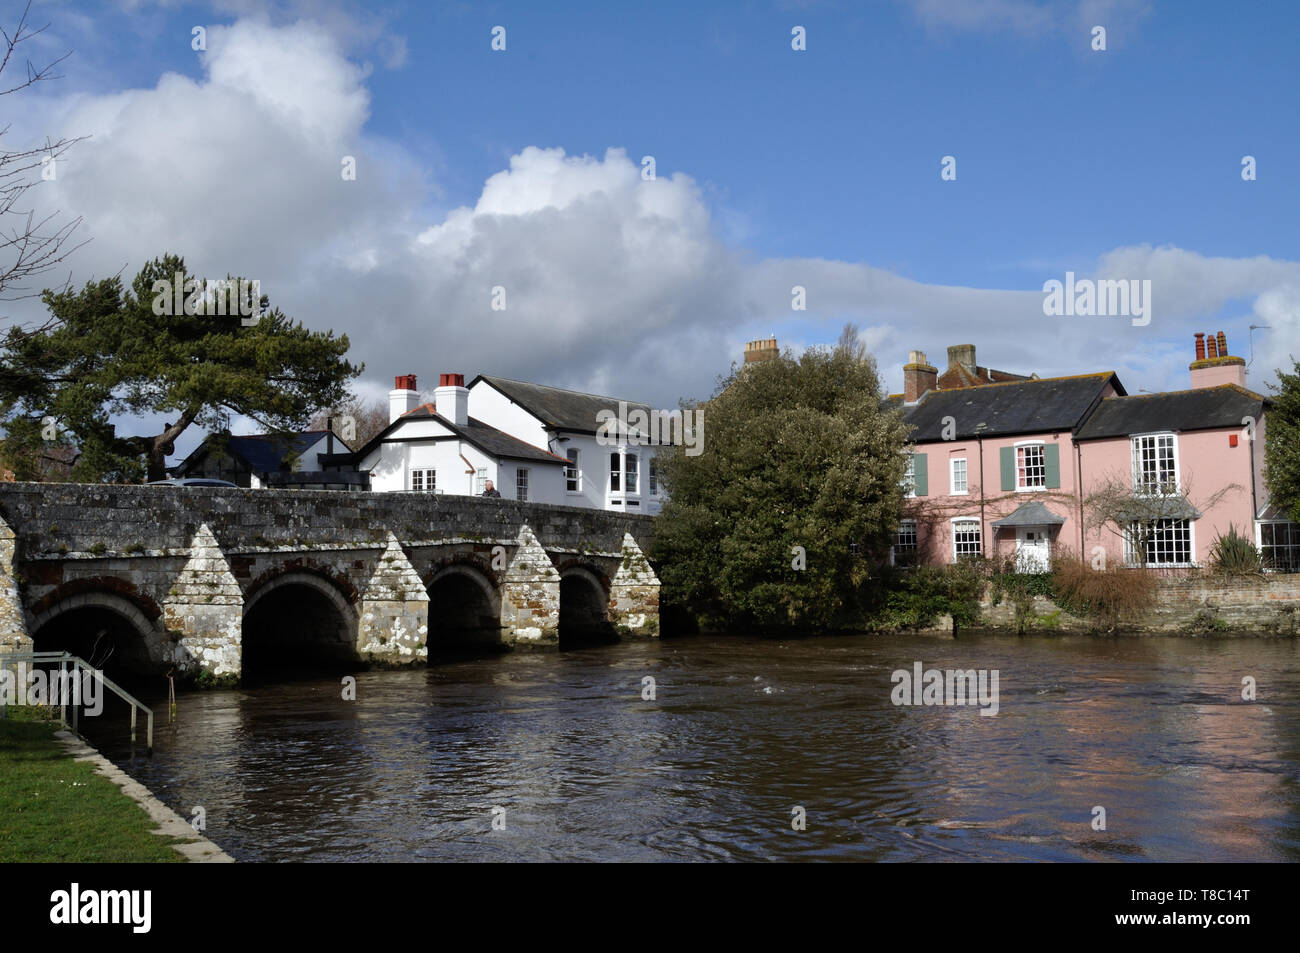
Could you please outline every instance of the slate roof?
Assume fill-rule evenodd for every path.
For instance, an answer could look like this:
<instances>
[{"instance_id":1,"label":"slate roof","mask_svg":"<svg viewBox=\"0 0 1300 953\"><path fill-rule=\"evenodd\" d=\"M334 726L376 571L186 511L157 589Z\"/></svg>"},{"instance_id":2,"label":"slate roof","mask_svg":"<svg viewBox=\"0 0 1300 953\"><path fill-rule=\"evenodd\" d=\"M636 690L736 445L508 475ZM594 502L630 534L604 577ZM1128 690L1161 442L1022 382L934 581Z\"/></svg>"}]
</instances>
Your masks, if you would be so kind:
<instances>
[{"instance_id":1,"label":"slate roof","mask_svg":"<svg viewBox=\"0 0 1300 953\"><path fill-rule=\"evenodd\" d=\"M1064 525L1065 519L1051 512L1042 502L1033 501L1022 504L1008 516L996 521L991 524L994 529L1026 526L1049 525Z\"/></svg>"},{"instance_id":2,"label":"slate roof","mask_svg":"<svg viewBox=\"0 0 1300 953\"><path fill-rule=\"evenodd\" d=\"M1144 521L1160 519L1200 519L1203 514L1184 496L1178 493L1163 496L1153 495L1133 498L1129 501L1116 506L1115 515L1120 519L1126 521Z\"/></svg>"},{"instance_id":3,"label":"slate roof","mask_svg":"<svg viewBox=\"0 0 1300 953\"><path fill-rule=\"evenodd\" d=\"M538 418L548 428L594 435L601 424L596 415L603 410L618 413L620 399L480 374L469 384L470 389L480 381L485 382ZM628 410L640 409L648 413L653 409L647 404L625 400Z\"/></svg>"},{"instance_id":4,"label":"slate roof","mask_svg":"<svg viewBox=\"0 0 1300 953\"><path fill-rule=\"evenodd\" d=\"M991 383L1033 380L1033 375L1024 375L1007 372L976 365L973 369L961 364L953 364L937 377L936 387L940 389L951 389L978 386Z\"/></svg>"},{"instance_id":5,"label":"slate roof","mask_svg":"<svg viewBox=\"0 0 1300 953\"><path fill-rule=\"evenodd\" d=\"M467 425L461 426L438 414L433 404L426 403L405 413L369 442L366 446L356 453L354 458L358 463L375 447L382 443L391 433L405 422L416 419L434 419L462 439L493 457L560 465L569 465L567 459L522 441L475 418L469 416Z\"/></svg>"},{"instance_id":6,"label":"slate roof","mask_svg":"<svg viewBox=\"0 0 1300 953\"><path fill-rule=\"evenodd\" d=\"M1269 501L1261 506L1258 511L1256 518L1262 521L1290 521L1290 513L1289 509L1274 501Z\"/></svg>"},{"instance_id":7,"label":"slate roof","mask_svg":"<svg viewBox=\"0 0 1300 953\"><path fill-rule=\"evenodd\" d=\"M1076 434L1076 439L1084 440L1162 431L1176 432L1242 426L1243 417L1258 415L1267 402L1266 398L1233 384L1224 384L1218 386L1179 391L1106 398Z\"/></svg>"},{"instance_id":8,"label":"slate roof","mask_svg":"<svg viewBox=\"0 0 1300 953\"><path fill-rule=\"evenodd\" d=\"M246 464L253 473L267 473L280 471L287 457L300 455L317 442L328 435L328 430L315 430L285 435L265 434L224 436L226 453ZM209 435L200 446L173 470L178 475L183 475L209 451L220 435ZM347 446L335 433L336 446L348 450Z\"/></svg>"},{"instance_id":9,"label":"slate roof","mask_svg":"<svg viewBox=\"0 0 1300 953\"><path fill-rule=\"evenodd\" d=\"M943 441L944 417L953 417L955 440L976 437L976 427L983 422L986 426L981 435L987 437L1049 432L1073 431L1099 401L1108 382L1121 394L1124 388L1112 371L1092 374L994 384L950 390L933 390L926 393L920 402L904 409L905 421L913 427L911 439L918 443Z\"/></svg>"}]
</instances>

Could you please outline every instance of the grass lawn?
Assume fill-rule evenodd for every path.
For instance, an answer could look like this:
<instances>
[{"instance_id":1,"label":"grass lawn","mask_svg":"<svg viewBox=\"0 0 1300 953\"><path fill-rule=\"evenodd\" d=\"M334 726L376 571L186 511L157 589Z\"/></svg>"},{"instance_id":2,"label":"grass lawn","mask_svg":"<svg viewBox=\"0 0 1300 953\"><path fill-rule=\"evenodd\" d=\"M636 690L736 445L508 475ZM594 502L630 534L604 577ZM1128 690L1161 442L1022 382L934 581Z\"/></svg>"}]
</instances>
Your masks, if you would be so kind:
<instances>
[{"instance_id":1,"label":"grass lawn","mask_svg":"<svg viewBox=\"0 0 1300 953\"><path fill-rule=\"evenodd\" d=\"M8 718L0 721L0 862L180 862L185 859L170 846L174 839L150 833L156 826L143 809L112 782L96 773L91 763L76 761L53 736L59 725L32 710L8 706Z\"/></svg>"}]
</instances>

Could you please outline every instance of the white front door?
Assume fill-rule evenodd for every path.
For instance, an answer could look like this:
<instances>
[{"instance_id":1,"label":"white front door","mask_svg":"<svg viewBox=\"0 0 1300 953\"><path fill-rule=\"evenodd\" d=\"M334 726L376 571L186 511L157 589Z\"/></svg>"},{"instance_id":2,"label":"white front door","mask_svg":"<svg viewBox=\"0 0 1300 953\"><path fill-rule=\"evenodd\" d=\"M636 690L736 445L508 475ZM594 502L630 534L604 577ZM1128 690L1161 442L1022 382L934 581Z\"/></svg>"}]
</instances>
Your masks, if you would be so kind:
<instances>
[{"instance_id":1,"label":"white front door","mask_svg":"<svg viewBox=\"0 0 1300 953\"><path fill-rule=\"evenodd\" d=\"M1017 541L1016 554L1018 572L1045 572L1049 570L1050 544L1047 530L1041 527L1017 528Z\"/></svg>"}]
</instances>

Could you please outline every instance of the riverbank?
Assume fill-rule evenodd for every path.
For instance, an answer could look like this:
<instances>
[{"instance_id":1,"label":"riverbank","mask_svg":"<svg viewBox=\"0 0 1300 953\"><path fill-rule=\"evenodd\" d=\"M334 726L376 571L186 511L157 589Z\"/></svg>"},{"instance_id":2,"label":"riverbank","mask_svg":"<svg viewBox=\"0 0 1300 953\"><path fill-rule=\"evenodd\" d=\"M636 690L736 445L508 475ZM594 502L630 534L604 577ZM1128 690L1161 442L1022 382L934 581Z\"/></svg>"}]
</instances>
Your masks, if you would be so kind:
<instances>
[{"instance_id":1,"label":"riverbank","mask_svg":"<svg viewBox=\"0 0 1300 953\"><path fill-rule=\"evenodd\" d=\"M8 706L8 717L0 722L0 863L27 862L137 863L230 860L216 845L199 836L178 816L141 786L79 739L33 709Z\"/></svg>"},{"instance_id":2,"label":"riverbank","mask_svg":"<svg viewBox=\"0 0 1300 953\"><path fill-rule=\"evenodd\" d=\"M1121 619L1116 629L1117 634L1246 637L1295 637L1300 634L1300 574L1260 574L1230 577L1200 571L1157 580L1151 605L1138 616ZM1087 633L1098 630L1098 619L1073 614L1046 595L1036 594L1022 607L991 586L981 599L979 626L990 630Z\"/></svg>"}]
</instances>

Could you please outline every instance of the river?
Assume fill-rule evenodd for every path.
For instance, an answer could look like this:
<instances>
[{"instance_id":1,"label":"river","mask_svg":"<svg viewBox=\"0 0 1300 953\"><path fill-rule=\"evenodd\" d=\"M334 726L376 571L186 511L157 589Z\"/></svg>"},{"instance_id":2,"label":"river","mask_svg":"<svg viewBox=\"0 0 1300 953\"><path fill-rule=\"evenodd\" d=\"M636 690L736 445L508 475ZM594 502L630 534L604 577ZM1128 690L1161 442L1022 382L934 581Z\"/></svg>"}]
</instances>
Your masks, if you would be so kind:
<instances>
[{"instance_id":1,"label":"river","mask_svg":"<svg viewBox=\"0 0 1300 953\"><path fill-rule=\"evenodd\" d=\"M209 838L243 861L1086 860L1175 861L1296 861L1300 854L1300 649L1295 640L964 636L959 640L906 635L779 639L699 637L445 662L417 670L358 673L355 700L344 700L339 677L299 680L247 690L182 693L173 725L160 704L154 758L130 757L116 718L82 719L93 741L187 819L202 806ZM895 706L891 672L928 668L998 671L998 714L981 716L979 706ZM1256 680L1257 700L1242 701L1242 679Z\"/></svg>"}]
</instances>

